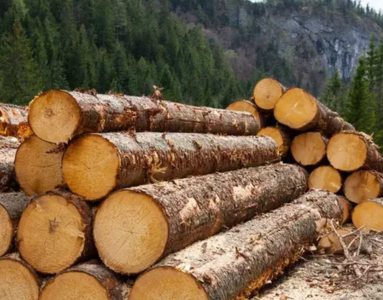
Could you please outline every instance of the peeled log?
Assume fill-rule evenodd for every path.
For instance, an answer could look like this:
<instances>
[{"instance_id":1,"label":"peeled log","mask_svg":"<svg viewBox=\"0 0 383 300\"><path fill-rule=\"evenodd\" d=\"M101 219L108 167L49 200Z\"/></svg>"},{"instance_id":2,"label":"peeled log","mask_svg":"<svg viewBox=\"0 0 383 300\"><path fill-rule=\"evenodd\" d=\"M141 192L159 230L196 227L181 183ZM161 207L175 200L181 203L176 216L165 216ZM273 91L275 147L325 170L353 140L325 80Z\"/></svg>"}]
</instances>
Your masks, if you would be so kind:
<instances>
[{"instance_id":1,"label":"peeled log","mask_svg":"<svg viewBox=\"0 0 383 300\"><path fill-rule=\"evenodd\" d=\"M22 139L27 137L32 134L32 132L28 124L27 115L27 107L0 103L0 135L5 136L9 136L16 137Z\"/></svg>"},{"instance_id":2,"label":"peeled log","mask_svg":"<svg viewBox=\"0 0 383 300\"><path fill-rule=\"evenodd\" d=\"M84 133L96 133L128 130L132 128L138 131L179 132L190 132L235 135L256 135L260 128L260 122L249 113L224 110L205 107L196 107L188 105L163 101L156 101L146 97L137 97L118 95L95 95L77 92L70 92L59 90L53 90L39 95L30 103L29 122L34 133L43 140L54 143L66 143L75 136Z\"/></svg>"},{"instance_id":3,"label":"peeled log","mask_svg":"<svg viewBox=\"0 0 383 300\"><path fill-rule=\"evenodd\" d=\"M259 108L266 111L272 111L276 103L287 89L277 81L271 78L265 78L257 83L254 89L253 95L254 101Z\"/></svg>"},{"instance_id":4,"label":"peeled log","mask_svg":"<svg viewBox=\"0 0 383 300\"><path fill-rule=\"evenodd\" d=\"M361 170L354 173L347 177L344 184L344 193L347 198L352 202L357 204L368 200L377 198L383 195L383 174L375 171L367 170Z\"/></svg>"},{"instance_id":5,"label":"peeled log","mask_svg":"<svg viewBox=\"0 0 383 300\"><path fill-rule=\"evenodd\" d=\"M258 121L262 128L265 122L265 119L259 112L256 106L257 105L255 105L249 101L245 100L240 100L232 103L226 108L227 110L236 111L248 112L252 114Z\"/></svg>"},{"instance_id":6,"label":"peeled log","mask_svg":"<svg viewBox=\"0 0 383 300\"><path fill-rule=\"evenodd\" d=\"M12 190L18 186L14 179L14 162L16 154L17 149L20 145L19 141L15 138L7 137L0 137L0 192Z\"/></svg>"},{"instance_id":7,"label":"peeled log","mask_svg":"<svg viewBox=\"0 0 383 300\"><path fill-rule=\"evenodd\" d=\"M356 228L362 228L366 231L373 230L379 232L383 231L383 198L378 198L380 199L375 199L364 202L356 206L352 214L352 221Z\"/></svg>"},{"instance_id":8,"label":"peeled log","mask_svg":"<svg viewBox=\"0 0 383 300\"><path fill-rule=\"evenodd\" d=\"M22 193L4 193L0 195L0 257L4 255L11 250L13 240L17 226L18 222L23 211L27 205L30 201L30 199Z\"/></svg>"},{"instance_id":9,"label":"peeled log","mask_svg":"<svg viewBox=\"0 0 383 300\"><path fill-rule=\"evenodd\" d=\"M327 190L331 192L336 193L341 189L342 185L342 178L341 174L337 170L330 166L320 166L311 173L309 177L309 189L316 189Z\"/></svg>"},{"instance_id":10,"label":"peeled log","mask_svg":"<svg viewBox=\"0 0 383 300\"><path fill-rule=\"evenodd\" d=\"M202 175L248 167L252 167L280 161L277 144L269 137L243 137L221 136L202 134L160 133L145 132L134 135L123 133L90 134L81 136L70 144L64 155L63 162L63 172L64 178L71 191L91 201L105 197L116 188L121 188L153 182L186 177L192 175Z\"/></svg>"},{"instance_id":11,"label":"peeled log","mask_svg":"<svg viewBox=\"0 0 383 300\"><path fill-rule=\"evenodd\" d=\"M309 133L304 133L295 137L292 142L291 149L292 156L294 157L295 161L304 166L313 166L317 165L325 159L326 155L327 139L318 132L307 132Z\"/></svg>"},{"instance_id":12,"label":"peeled log","mask_svg":"<svg viewBox=\"0 0 383 300\"><path fill-rule=\"evenodd\" d=\"M307 188L307 172L299 166L280 164L273 165L189 178L122 190L112 194L103 203L98 210L95 218L94 229L95 243L101 258L106 265L114 271L125 274L136 274L145 270L168 254L180 250L193 243L211 236L223 230L250 219L258 214L264 213L281 206L295 199L304 193Z\"/></svg>"},{"instance_id":13,"label":"peeled log","mask_svg":"<svg viewBox=\"0 0 383 300\"><path fill-rule=\"evenodd\" d=\"M79 198L67 192L49 193L35 198L26 208L21 216L17 233L17 238L18 248L23 258L36 270L44 274L55 274L62 271L71 266L80 260L88 258L94 251L94 247L92 241L92 212L86 203Z\"/></svg>"},{"instance_id":14,"label":"peeled log","mask_svg":"<svg viewBox=\"0 0 383 300\"><path fill-rule=\"evenodd\" d=\"M282 126L276 126L274 127L267 127L263 128L258 132L257 136L268 136L270 137L278 144L279 150L282 156L286 156L288 153L290 149L291 141L291 135L288 129Z\"/></svg>"},{"instance_id":15,"label":"peeled log","mask_svg":"<svg viewBox=\"0 0 383 300\"><path fill-rule=\"evenodd\" d=\"M196 243L181 251L167 257L149 271L139 277L132 288L129 300L170 299L199 299L214 300L249 299L258 290L269 281L282 274L285 267L295 262L304 251L306 247L313 243L321 232L327 226L330 219L341 220L343 212L337 196L324 191L310 191L293 203L258 217L246 223L239 225L228 231Z\"/></svg>"},{"instance_id":16,"label":"peeled log","mask_svg":"<svg viewBox=\"0 0 383 300\"><path fill-rule=\"evenodd\" d=\"M353 131L346 131L335 135L330 139L327 150L327 157L333 167L341 171L352 172L362 169L369 169L376 170L383 173L383 158L379 152L379 147L374 144L371 137L359 132Z\"/></svg>"},{"instance_id":17,"label":"peeled log","mask_svg":"<svg viewBox=\"0 0 383 300\"><path fill-rule=\"evenodd\" d=\"M30 196L43 194L50 191L56 191L64 186L64 181L61 168L62 160L65 148L63 145L58 145L46 142L42 140L35 135L32 135L22 143L17 152L15 160L15 175L21 189Z\"/></svg>"},{"instance_id":18,"label":"peeled log","mask_svg":"<svg viewBox=\"0 0 383 300\"><path fill-rule=\"evenodd\" d=\"M39 296L40 279L34 270L24 261L20 257L17 253L13 253L1 258L0 259L0 300L37 300Z\"/></svg>"},{"instance_id":19,"label":"peeled log","mask_svg":"<svg viewBox=\"0 0 383 300\"><path fill-rule=\"evenodd\" d=\"M91 261L73 267L56 276L47 282L41 292L39 300L126 300L130 289L131 285L125 283L112 272L96 261Z\"/></svg>"},{"instance_id":20,"label":"peeled log","mask_svg":"<svg viewBox=\"0 0 383 300\"><path fill-rule=\"evenodd\" d=\"M356 130L353 126L342 119L337 113L332 111L324 105L316 100L313 96L298 88L293 88L284 93L275 105L274 112L274 116L278 122L291 128L301 131L319 131L324 135L329 137L344 130Z\"/></svg>"}]
</instances>

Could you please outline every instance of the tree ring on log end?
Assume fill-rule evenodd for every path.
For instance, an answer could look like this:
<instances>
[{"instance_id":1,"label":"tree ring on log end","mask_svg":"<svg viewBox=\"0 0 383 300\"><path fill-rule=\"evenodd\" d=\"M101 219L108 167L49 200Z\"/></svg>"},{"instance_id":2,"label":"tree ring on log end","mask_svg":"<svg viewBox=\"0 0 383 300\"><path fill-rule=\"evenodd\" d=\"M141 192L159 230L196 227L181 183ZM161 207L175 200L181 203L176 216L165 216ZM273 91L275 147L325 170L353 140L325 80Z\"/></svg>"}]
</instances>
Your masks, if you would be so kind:
<instances>
[{"instance_id":1,"label":"tree ring on log end","mask_svg":"<svg viewBox=\"0 0 383 300\"><path fill-rule=\"evenodd\" d=\"M106 139L98 135L89 134L74 140L69 146L64 154L62 167L64 179L71 191L87 200L92 201L100 199L106 196L117 187L117 178L120 165L120 158L119 153L116 147Z\"/></svg>"},{"instance_id":2,"label":"tree ring on log end","mask_svg":"<svg viewBox=\"0 0 383 300\"><path fill-rule=\"evenodd\" d=\"M229 110L236 111L248 112L252 114L258 121L260 125L262 125L262 121L259 113L255 105L252 103L248 101L244 100L240 100L232 103L225 109Z\"/></svg>"},{"instance_id":3,"label":"tree ring on log end","mask_svg":"<svg viewBox=\"0 0 383 300\"><path fill-rule=\"evenodd\" d=\"M349 172L355 171L362 167L366 161L367 155L367 147L366 142L357 135L355 134L342 133L335 135L330 139L327 150L327 156L329 161L333 167L337 169L342 171Z\"/></svg>"},{"instance_id":4,"label":"tree ring on log end","mask_svg":"<svg viewBox=\"0 0 383 300\"><path fill-rule=\"evenodd\" d=\"M336 193L341 189L342 185L342 178L340 174L337 170L330 166L320 166L311 173L309 177L309 189L316 189L327 190L331 192Z\"/></svg>"},{"instance_id":5,"label":"tree ring on log end","mask_svg":"<svg viewBox=\"0 0 383 300\"><path fill-rule=\"evenodd\" d=\"M262 128L258 133L257 136L266 136L270 137L277 143L279 150L282 155L286 155L288 151L288 146L284 145L283 135L281 133L276 127L264 127L266 128Z\"/></svg>"},{"instance_id":6,"label":"tree ring on log end","mask_svg":"<svg viewBox=\"0 0 383 300\"><path fill-rule=\"evenodd\" d=\"M13 235L14 230L13 226L12 221L7 210L0 204L0 257L6 254L11 246Z\"/></svg>"},{"instance_id":7,"label":"tree ring on log end","mask_svg":"<svg viewBox=\"0 0 383 300\"><path fill-rule=\"evenodd\" d=\"M46 286L42 289L41 294L39 300L109 300L108 292L104 287L94 276L85 273L83 272L73 271L71 272L66 272L62 274L57 276L48 282Z\"/></svg>"},{"instance_id":8,"label":"tree ring on log end","mask_svg":"<svg viewBox=\"0 0 383 300\"><path fill-rule=\"evenodd\" d=\"M42 273L47 274L54 274L64 270L74 264L77 259L81 257L85 244L85 235L84 231L86 226L83 221L82 217L76 206L68 201L62 196L51 194L47 194L34 199L25 209L20 219L17 234L18 247L21 255L33 268Z\"/></svg>"},{"instance_id":9,"label":"tree ring on log end","mask_svg":"<svg viewBox=\"0 0 383 300\"><path fill-rule=\"evenodd\" d=\"M302 165L305 166L315 165L322 161L326 154L326 143L322 135L318 132L309 132L300 135L294 138L291 148L291 152L295 160Z\"/></svg>"},{"instance_id":10,"label":"tree ring on log end","mask_svg":"<svg viewBox=\"0 0 383 300\"><path fill-rule=\"evenodd\" d=\"M371 173L372 172L361 170L363 171L358 171L354 173L347 177L344 184L344 192L346 197L351 201L357 204L368 200L376 198L380 196L380 183L375 174Z\"/></svg>"},{"instance_id":11,"label":"tree ring on log end","mask_svg":"<svg viewBox=\"0 0 383 300\"><path fill-rule=\"evenodd\" d=\"M383 205L380 204L373 201L368 201L360 204L356 206L352 215L352 221L356 228L362 228L367 231L372 230L379 232L383 231Z\"/></svg>"},{"instance_id":12,"label":"tree ring on log end","mask_svg":"<svg viewBox=\"0 0 383 300\"><path fill-rule=\"evenodd\" d=\"M258 107L265 110L272 110L277 102L283 94L284 91L283 88L279 82L271 78L267 78L258 82L255 87L253 94L254 100Z\"/></svg>"},{"instance_id":13,"label":"tree ring on log end","mask_svg":"<svg viewBox=\"0 0 383 300\"><path fill-rule=\"evenodd\" d=\"M4 259L0 259L0 296L1 300L37 300L39 295L39 285L33 273L25 266L21 263L15 260L6 258Z\"/></svg>"},{"instance_id":14,"label":"tree ring on log end","mask_svg":"<svg viewBox=\"0 0 383 300\"><path fill-rule=\"evenodd\" d=\"M209 299L204 289L198 281L191 275L183 272L174 268L164 267L159 267L149 271L138 278L132 288L129 298L129 300L151 300L156 299L177 300L181 299L186 300L207 300Z\"/></svg>"},{"instance_id":15,"label":"tree ring on log end","mask_svg":"<svg viewBox=\"0 0 383 300\"><path fill-rule=\"evenodd\" d=\"M150 197L146 195L126 190L122 190L110 195L99 208L96 215L94 225L94 233L95 243L100 256L104 263L111 269L116 272L124 274L134 274L142 272L158 261L163 254L168 240L169 230L168 222L165 214L162 208Z\"/></svg>"},{"instance_id":16,"label":"tree ring on log end","mask_svg":"<svg viewBox=\"0 0 383 300\"><path fill-rule=\"evenodd\" d=\"M28 120L32 130L36 135L45 141L58 144L59 143L66 143L73 137L81 121L81 110L75 99L67 92L60 90L54 90L40 94L30 104Z\"/></svg>"}]
</instances>

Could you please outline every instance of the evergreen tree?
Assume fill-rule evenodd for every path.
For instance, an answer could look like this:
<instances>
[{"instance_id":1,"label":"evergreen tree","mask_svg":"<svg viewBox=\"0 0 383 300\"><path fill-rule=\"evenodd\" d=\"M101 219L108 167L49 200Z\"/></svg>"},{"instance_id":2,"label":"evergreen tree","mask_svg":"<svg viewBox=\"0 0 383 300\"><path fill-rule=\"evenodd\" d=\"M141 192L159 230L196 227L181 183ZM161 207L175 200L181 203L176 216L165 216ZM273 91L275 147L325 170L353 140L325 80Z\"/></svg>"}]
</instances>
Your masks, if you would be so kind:
<instances>
[{"instance_id":1,"label":"evergreen tree","mask_svg":"<svg viewBox=\"0 0 383 300\"><path fill-rule=\"evenodd\" d=\"M339 70L337 69L336 69L333 76L330 78L325 87L321 97L320 100L330 108L336 111L340 114L344 113L343 112L343 103L344 99L342 83L340 76Z\"/></svg>"}]
</instances>

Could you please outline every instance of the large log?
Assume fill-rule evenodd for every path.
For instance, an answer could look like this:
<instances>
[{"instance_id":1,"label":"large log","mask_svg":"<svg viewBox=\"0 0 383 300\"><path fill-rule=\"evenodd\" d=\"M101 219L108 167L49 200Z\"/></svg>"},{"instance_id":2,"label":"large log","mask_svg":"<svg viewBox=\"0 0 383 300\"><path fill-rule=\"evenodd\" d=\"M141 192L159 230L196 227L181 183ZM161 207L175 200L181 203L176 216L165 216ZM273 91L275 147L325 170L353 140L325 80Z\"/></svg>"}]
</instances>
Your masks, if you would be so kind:
<instances>
[{"instance_id":1,"label":"large log","mask_svg":"<svg viewBox=\"0 0 383 300\"><path fill-rule=\"evenodd\" d=\"M359 229L363 229L365 231L373 230L379 232L383 231L383 198L378 198L376 199L372 199L359 204L356 206L352 214L352 221L355 226Z\"/></svg>"},{"instance_id":2,"label":"large log","mask_svg":"<svg viewBox=\"0 0 383 300\"><path fill-rule=\"evenodd\" d=\"M239 100L232 103L228 106L225 108L228 110L237 111L248 112L252 114L258 121L262 128L264 126L266 121L266 117L261 114L258 110L257 106L251 102L246 100Z\"/></svg>"},{"instance_id":3,"label":"large log","mask_svg":"<svg viewBox=\"0 0 383 300\"><path fill-rule=\"evenodd\" d=\"M43 140L54 143L66 143L75 136L84 133L91 133L112 132L126 130L133 128L137 131L180 132L189 132L237 135L254 135L259 131L260 125L257 119L249 113L224 110L205 107L196 107L188 105L163 101L157 101L144 97L135 97L119 95L95 95L77 92L70 92L59 90L53 90L39 95L30 103L29 122L34 133Z\"/></svg>"},{"instance_id":4,"label":"large log","mask_svg":"<svg viewBox=\"0 0 383 300\"><path fill-rule=\"evenodd\" d=\"M21 189L27 194L31 196L43 194L50 191L56 191L64 186L64 181L61 167L65 146L46 142L42 140L35 135L32 135L21 144L17 152L15 160L15 175Z\"/></svg>"},{"instance_id":5,"label":"large log","mask_svg":"<svg viewBox=\"0 0 383 300\"><path fill-rule=\"evenodd\" d=\"M292 155L296 162L304 166L313 166L317 165L323 161L326 157L326 150L328 141L321 133L317 132L308 132L299 135L294 138L291 147L291 151Z\"/></svg>"},{"instance_id":6,"label":"large log","mask_svg":"<svg viewBox=\"0 0 383 300\"><path fill-rule=\"evenodd\" d=\"M278 122L296 130L303 131L319 131L324 135L329 137L344 130L356 130L353 126L342 119L337 113L332 111L324 105L316 100L313 96L298 88L293 88L284 93L275 105L274 112L274 116Z\"/></svg>"},{"instance_id":7,"label":"large log","mask_svg":"<svg viewBox=\"0 0 383 300\"><path fill-rule=\"evenodd\" d=\"M27 107L0 103L0 135L5 136L9 136L16 137L20 139L23 139L27 137L32 134L32 132L29 126L27 118Z\"/></svg>"},{"instance_id":8,"label":"large log","mask_svg":"<svg viewBox=\"0 0 383 300\"><path fill-rule=\"evenodd\" d=\"M241 222L246 221L258 214L267 212L295 199L304 193L307 188L307 174L303 168L293 165L275 164L273 165L189 178L153 185L148 185L122 190L112 194L103 203L97 211L94 224L94 233L95 243L100 257L109 268L117 272L125 274L136 274L145 270L168 254L182 249L196 241L204 239L224 229L232 227Z\"/></svg>"},{"instance_id":9,"label":"large log","mask_svg":"<svg viewBox=\"0 0 383 300\"><path fill-rule=\"evenodd\" d=\"M30 201L30 199L23 193L15 193L4 193L0 194L0 257L4 255L11 250L13 240L20 217L25 208Z\"/></svg>"},{"instance_id":10,"label":"large log","mask_svg":"<svg viewBox=\"0 0 383 300\"><path fill-rule=\"evenodd\" d=\"M63 162L63 174L65 180L72 192L82 196L87 200L96 200L104 197L117 188L122 188L151 182L181 178L191 175L202 175L216 172L233 170L245 167L252 167L280 161L277 144L270 137L243 137L221 136L202 134L160 133L145 132L136 134L122 133L90 134L81 136L70 144L64 155Z\"/></svg>"},{"instance_id":11,"label":"large log","mask_svg":"<svg viewBox=\"0 0 383 300\"><path fill-rule=\"evenodd\" d=\"M257 106L261 109L267 112L272 112L276 103L287 89L277 81L271 78L265 78L257 83L254 89L253 94L254 101Z\"/></svg>"},{"instance_id":12,"label":"large log","mask_svg":"<svg viewBox=\"0 0 383 300\"><path fill-rule=\"evenodd\" d=\"M97 261L91 261L70 268L59 274L48 281L41 291L39 300L122 300L126 300L131 287L131 283L126 283L120 278Z\"/></svg>"},{"instance_id":13,"label":"large log","mask_svg":"<svg viewBox=\"0 0 383 300\"><path fill-rule=\"evenodd\" d=\"M342 185L342 178L341 174L337 170L330 166L320 166L311 172L308 183L310 189L316 189L327 190L331 192L336 193L341 189Z\"/></svg>"},{"instance_id":14,"label":"large log","mask_svg":"<svg viewBox=\"0 0 383 300\"><path fill-rule=\"evenodd\" d=\"M365 201L383 196L383 174L375 171L369 170L361 170L351 174L345 181L344 186L344 193L347 198L354 203L358 204Z\"/></svg>"},{"instance_id":15,"label":"large log","mask_svg":"<svg viewBox=\"0 0 383 300\"><path fill-rule=\"evenodd\" d=\"M138 278L131 291L129 300L170 299L198 299L215 300L248 299L267 282L282 274L285 267L295 262L308 246L316 240L322 230L326 228L328 219L342 220L342 208L336 195L322 191L311 191L292 204L288 204L272 212L265 214L225 232L195 244L177 253L170 255L159 263L155 267Z\"/></svg>"},{"instance_id":16,"label":"large log","mask_svg":"<svg viewBox=\"0 0 383 300\"><path fill-rule=\"evenodd\" d=\"M370 169L380 171L378 172L383 172L383 158L379 151L379 147L372 142L372 137L366 135L366 134L354 131L347 131L334 135L329 141L327 149L327 157L332 166L340 171L353 172L362 169Z\"/></svg>"},{"instance_id":17,"label":"large log","mask_svg":"<svg viewBox=\"0 0 383 300\"><path fill-rule=\"evenodd\" d=\"M268 127L263 128L258 132L257 136L268 136L274 139L274 140L278 145L281 155L285 157L289 153L291 142L291 133L289 129L283 126L277 125L278 126Z\"/></svg>"},{"instance_id":18,"label":"large log","mask_svg":"<svg viewBox=\"0 0 383 300\"><path fill-rule=\"evenodd\" d=\"M0 192L9 191L14 189L18 186L14 178L14 162L16 154L17 149L20 145L19 141L15 138L9 137L0 137Z\"/></svg>"},{"instance_id":19,"label":"large log","mask_svg":"<svg viewBox=\"0 0 383 300\"><path fill-rule=\"evenodd\" d=\"M24 211L20 219L17 234L17 238L18 248L23 258L36 270L44 274L55 274L64 270L79 261L88 258L93 255L95 251L92 239L92 220L93 214L87 204L78 197L67 192L61 192L59 193L48 193L33 199Z\"/></svg>"},{"instance_id":20,"label":"large log","mask_svg":"<svg viewBox=\"0 0 383 300\"><path fill-rule=\"evenodd\" d=\"M39 296L39 289L41 282L41 280L31 266L21 259L18 253L13 253L0 258L0 300L37 300Z\"/></svg>"}]
</instances>

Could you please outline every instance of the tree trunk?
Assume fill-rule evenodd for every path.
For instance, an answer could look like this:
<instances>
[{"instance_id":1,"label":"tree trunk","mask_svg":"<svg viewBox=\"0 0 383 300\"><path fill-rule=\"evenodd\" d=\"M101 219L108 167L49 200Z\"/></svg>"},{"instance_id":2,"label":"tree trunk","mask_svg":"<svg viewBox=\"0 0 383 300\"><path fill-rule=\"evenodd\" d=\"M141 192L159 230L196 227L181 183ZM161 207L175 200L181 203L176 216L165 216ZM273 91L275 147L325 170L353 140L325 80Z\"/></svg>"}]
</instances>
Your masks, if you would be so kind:
<instances>
[{"instance_id":1,"label":"tree trunk","mask_svg":"<svg viewBox=\"0 0 383 300\"><path fill-rule=\"evenodd\" d=\"M366 135L366 134L354 131L346 131L335 135L330 139L327 150L327 157L333 167L341 171L352 172L362 169L369 169L376 170L383 173L383 158L379 151L379 147L372 142L372 137Z\"/></svg>"},{"instance_id":2,"label":"tree trunk","mask_svg":"<svg viewBox=\"0 0 383 300\"><path fill-rule=\"evenodd\" d=\"M41 280L31 266L21 259L18 253L13 253L0 258L0 296L1 300L13 300L20 299L37 300L39 296L39 289L41 282Z\"/></svg>"},{"instance_id":3,"label":"tree trunk","mask_svg":"<svg viewBox=\"0 0 383 300\"><path fill-rule=\"evenodd\" d=\"M311 173L309 177L309 189L316 189L327 190L331 192L336 193L341 189L342 185L342 178L341 174L337 170L330 166L320 166Z\"/></svg>"},{"instance_id":4,"label":"tree trunk","mask_svg":"<svg viewBox=\"0 0 383 300\"><path fill-rule=\"evenodd\" d=\"M304 193L307 188L307 174L304 169L294 165L277 164L273 165L189 178L153 185L147 185L118 191L107 198L98 211L95 218L94 231L95 243L102 261L111 269L122 274L136 274L145 270L167 254L180 250L197 241L208 237L262 213L267 212L295 199Z\"/></svg>"},{"instance_id":5,"label":"tree trunk","mask_svg":"<svg viewBox=\"0 0 383 300\"><path fill-rule=\"evenodd\" d=\"M170 299L199 299L214 300L247 299L265 284L283 273L285 267L294 263L309 245L317 239L321 231L326 228L328 219L342 220L342 207L337 196L328 192L320 191L311 191L293 203L266 214L260 216L246 223L239 225L228 231L196 243L177 253L168 256L153 268L138 278L131 291L129 300Z\"/></svg>"},{"instance_id":6,"label":"tree trunk","mask_svg":"<svg viewBox=\"0 0 383 300\"><path fill-rule=\"evenodd\" d=\"M298 135L294 138L291 147L291 151L292 155L296 162L304 166L315 166L319 164L325 160L326 156L326 149L328 140L318 132L309 132Z\"/></svg>"},{"instance_id":7,"label":"tree trunk","mask_svg":"<svg viewBox=\"0 0 383 300\"><path fill-rule=\"evenodd\" d=\"M20 217L23 211L27 205L30 201L30 199L22 193L15 193L6 193L0 194L0 252L0 257L4 255L11 250L13 240Z\"/></svg>"},{"instance_id":8,"label":"tree trunk","mask_svg":"<svg viewBox=\"0 0 383 300\"><path fill-rule=\"evenodd\" d=\"M374 230L373 231L379 232L383 231L383 201L382 197L377 199L374 199L358 204L355 208L352 214L352 222L358 229L362 227L364 231Z\"/></svg>"},{"instance_id":9,"label":"tree trunk","mask_svg":"<svg viewBox=\"0 0 383 300\"><path fill-rule=\"evenodd\" d=\"M62 174L61 163L62 165L62 159L65 149L64 145L58 145L46 142L42 140L35 135L32 135L22 143L17 152L15 160L15 175L21 189L30 196L40 195L50 191L57 191L65 185Z\"/></svg>"},{"instance_id":10,"label":"tree trunk","mask_svg":"<svg viewBox=\"0 0 383 300\"><path fill-rule=\"evenodd\" d=\"M106 300L126 300L132 284L128 282L127 284L120 278L97 261L90 261L85 263L72 267L59 274L47 282L41 291L39 300L85 300L89 299Z\"/></svg>"},{"instance_id":11,"label":"tree trunk","mask_svg":"<svg viewBox=\"0 0 383 300\"><path fill-rule=\"evenodd\" d=\"M275 80L271 78L265 78L257 83L254 89L253 96L254 101L257 106L261 109L266 112L272 112L274 108L276 103L282 96L285 93L286 89L282 84Z\"/></svg>"},{"instance_id":12,"label":"tree trunk","mask_svg":"<svg viewBox=\"0 0 383 300\"><path fill-rule=\"evenodd\" d=\"M44 274L55 274L64 270L79 261L90 257L95 251L92 238L92 212L86 203L78 197L73 195L68 192L62 192L58 193L48 193L34 199L26 208L21 216L17 233L17 238L18 248L23 258L36 270Z\"/></svg>"},{"instance_id":13,"label":"tree trunk","mask_svg":"<svg viewBox=\"0 0 383 300\"><path fill-rule=\"evenodd\" d=\"M277 144L270 137L240 137L208 135L204 134L158 133L145 132L131 135L127 133L90 134L82 136L72 142L64 154L63 163L63 174L65 180L72 192L82 196L87 200L96 200L107 196L112 190L146 183L186 177L192 175L201 175L238 169L245 167L252 167L280 161Z\"/></svg>"},{"instance_id":14,"label":"tree trunk","mask_svg":"<svg viewBox=\"0 0 383 300\"><path fill-rule=\"evenodd\" d=\"M16 138L0 137L0 192L9 191L13 190L17 188L17 184L14 178L14 162L16 154L17 149L20 144Z\"/></svg>"},{"instance_id":15,"label":"tree trunk","mask_svg":"<svg viewBox=\"0 0 383 300\"><path fill-rule=\"evenodd\" d=\"M383 174L375 171L367 170L362 170L353 173L345 179L344 188L344 193L347 198L352 202L357 204L368 200L377 198L383 196Z\"/></svg>"},{"instance_id":16,"label":"tree trunk","mask_svg":"<svg viewBox=\"0 0 383 300\"><path fill-rule=\"evenodd\" d=\"M342 119L337 113L332 111L324 105L316 100L313 96L298 88L294 88L287 91L278 101L275 106L274 115L278 122L291 128L301 131L319 131L325 136L329 137L344 130L356 130L353 126Z\"/></svg>"},{"instance_id":17,"label":"tree trunk","mask_svg":"<svg viewBox=\"0 0 383 300\"><path fill-rule=\"evenodd\" d=\"M27 107L18 106L16 105L6 104L0 103L0 135L5 136L10 136L20 138L18 139L23 139L27 137L32 134L32 132L29 126L27 118Z\"/></svg>"},{"instance_id":18,"label":"tree trunk","mask_svg":"<svg viewBox=\"0 0 383 300\"><path fill-rule=\"evenodd\" d=\"M259 112L259 110L255 104L249 101L245 100L240 100L232 103L226 108L227 110L236 111L248 112L252 114L258 121L262 129L266 124L266 116Z\"/></svg>"},{"instance_id":19,"label":"tree trunk","mask_svg":"<svg viewBox=\"0 0 383 300\"><path fill-rule=\"evenodd\" d=\"M230 111L205 107L196 107L184 104L152 100L145 97L135 97L119 95L95 95L77 92L69 92L57 90L39 94L30 104L29 122L35 134L45 141L56 143L66 143L75 136L84 133L95 133L121 131L133 128L137 131L184 132L209 133L233 135L256 135L260 128L259 121L249 113Z\"/></svg>"},{"instance_id":20,"label":"tree trunk","mask_svg":"<svg viewBox=\"0 0 383 300\"><path fill-rule=\"evenodd\" d=\"M287 156L289 152L291 143L291 130L284 126L278 125L277 126L271 127L266 127L261 129L257 135L260 136L268 136L272 138L278 144L279 150L279 151L283 157Z\"/></svg>"}]
</instances>

